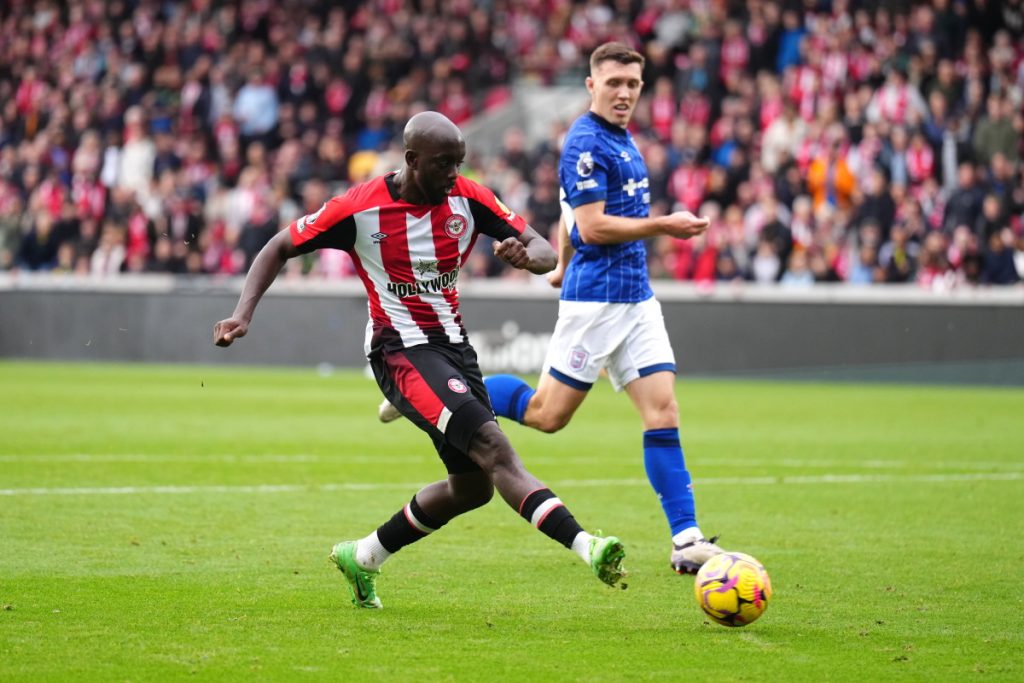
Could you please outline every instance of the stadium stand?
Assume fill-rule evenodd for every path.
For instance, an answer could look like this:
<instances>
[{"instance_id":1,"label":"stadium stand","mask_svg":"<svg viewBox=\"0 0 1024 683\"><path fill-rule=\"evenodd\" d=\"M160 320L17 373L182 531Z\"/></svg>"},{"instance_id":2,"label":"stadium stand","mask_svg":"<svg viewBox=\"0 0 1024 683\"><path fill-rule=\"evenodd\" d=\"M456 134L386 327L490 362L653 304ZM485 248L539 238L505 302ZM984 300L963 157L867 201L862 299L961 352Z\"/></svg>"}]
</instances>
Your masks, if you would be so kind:
<instances>
[{"instance_id":1,"label":"stadium stand","mask_svg":"<svg viewBox=\"0 0 1024 683\"><path fill-rule=\"evenodd\" d=\"M632 128L650 167L653 212L683 207L712 216L708 234L690 241L655 240L649 248L653 276L704 283L738 280L792 287L839 281L857 284L916 282L929 289L1012 284L1024 277L1024 3L1020 0L935 0L923 2L657 0L653 1L473 0L279 1L25 0L3 3L0 19L0 270L109 275L153 272L228 276L240 274L274 231L355 182L398 165L397 126L418 110L437 109L459 124L509 103L516 84L582 84L589 52L606 39L624 40L646 54L645 91ZM514 129L506 132L501 154L470 156L465 173L482 178L542 231L557 227L557 131L535 149ZM338 279L354 275L346 254L332 252L296 265L291 277ZM466 269L474 276L515 277L481 249Z\"/></svg>"}]
</instances>

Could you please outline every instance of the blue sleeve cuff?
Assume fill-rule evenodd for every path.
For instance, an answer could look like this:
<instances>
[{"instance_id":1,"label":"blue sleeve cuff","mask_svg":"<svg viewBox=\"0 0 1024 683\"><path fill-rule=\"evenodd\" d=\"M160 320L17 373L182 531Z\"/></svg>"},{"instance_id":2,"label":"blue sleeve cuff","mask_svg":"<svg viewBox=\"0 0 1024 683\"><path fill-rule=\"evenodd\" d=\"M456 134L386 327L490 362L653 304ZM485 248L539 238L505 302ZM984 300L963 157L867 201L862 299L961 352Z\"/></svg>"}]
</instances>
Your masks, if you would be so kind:
<instances>
[{"instance_id":1,"label":"blue sleeve cuff","mask_svg":"<svg viewBox=\"0 0 1024 683\"><path fill-rule=\"evenodd\" d=\"M602 190L596 190L574 194L568 198L568 202L571 207L575 209L581 206L601 201L606 201L607 197L606 192Z\"/></svg>"}]
</instances>

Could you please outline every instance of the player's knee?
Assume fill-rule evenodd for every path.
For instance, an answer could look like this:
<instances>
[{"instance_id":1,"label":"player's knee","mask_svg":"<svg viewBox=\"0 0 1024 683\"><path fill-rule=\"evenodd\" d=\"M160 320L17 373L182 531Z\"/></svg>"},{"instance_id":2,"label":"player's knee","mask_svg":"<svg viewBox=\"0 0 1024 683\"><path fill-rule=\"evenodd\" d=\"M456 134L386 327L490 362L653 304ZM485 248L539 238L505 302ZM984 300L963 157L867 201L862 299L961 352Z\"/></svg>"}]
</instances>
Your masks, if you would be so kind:
<instances>
[{"instance_id":1,"label":"player's knee","mask_svg":"<svg viewBox=\"0 0 1024 683\"><path fill-rule=\"evenodd\" d=\"M673 398L662 405L659 411L661 418L668 423L676 424L678 423L679 409L677 401Z\"/></svg>"},{"instance_id":2,"label":"player's knee","mask_svg":"<svg viewBox=\"0 0 1024 683\"><path fill-rule=\"evenodd\" d=\"M655 428L670 428L678 426L679 416L678 404L673 396L669 396L660 401L658 401L646 406L641 410L642 418L646 428L650 429Z\"/></svg>"},{"instance_id":3,"label":"player's knee","mask_svg":"<svg viewBox=\"0 0 1024 683\"><path fill-rule=\"evenodd\" d=\"M494 491L493 485L488 481L485 485L474 486L470 488L462 488L452 492L452 498L456 505L462 513L484 506L492 499Z\"/></svg>"},{"instance_id":4,"label":"player's knee","mask_svg":"<svg viewBox=\"0 0 1024 683\"><path fill-rule=\"evenodd\" d=\"M448 490L452 499L459 508L462 513L485 505L492 499L494 492L494 487L486 471L465 474L449 478Z\"/></svg>"},{"instance_id":5,"label":"player's knee","mask_svg":"<svg viewBox=\"0 0 1024 683\"><path fill-rule=\"evenodd\" d=\"M494 487L492 483L488 481L485 485L478 486L469 491L460 492L459 499L465 509L468 510L475 509L483 506L490 502L494 494Z\"/></svg>"},{"instance_id":6,"label":"player's knee","mask_svg":"<svg viewBox=\"0 0 1024 683\"><path fill-rule=\"evenodd\" d=\"M531 420L531 426L545 433L554 433L559 431L568 425L572 415L555 413L540 413Z\"/></svg>"},{"instance_id":7,"label":"player's knee","mask_svg":"<svg viewBox=\"0 0 1024 683\"><path fill-rule=\"evenodd\" d=\"M507 437L500 429L495 422L489 422L482 426L474 436L470 444L469 455L485 472L492 473L497 469L514 465L518 459Z\"/></svg>"}]
</instances>

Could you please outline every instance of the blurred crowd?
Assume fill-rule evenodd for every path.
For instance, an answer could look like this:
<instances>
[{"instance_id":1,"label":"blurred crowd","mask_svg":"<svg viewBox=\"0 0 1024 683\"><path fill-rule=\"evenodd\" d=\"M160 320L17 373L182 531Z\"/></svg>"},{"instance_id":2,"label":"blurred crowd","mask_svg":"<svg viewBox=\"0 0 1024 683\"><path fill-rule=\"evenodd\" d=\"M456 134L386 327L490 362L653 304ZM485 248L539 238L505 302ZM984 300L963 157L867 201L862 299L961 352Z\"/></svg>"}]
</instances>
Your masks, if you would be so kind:
<instances>
[{"instance_id":1,"label":"blurred crowd","mask_svg":"<svg viewBox=\"0 0 1024 683\"><path fill-rule=\"evenodd\" d=\"M625 41L646 54L645 89L631 128L648 164L653 213L685 208L713 218L707 235L690 241L652 240L649 248L652 276L708 283L738 280L805 288L819 282L915 282L930 289L1019 282L1024 272L1024 0L933 0L926 2L655 0L387 0L335 2L324 0L12 0L0 9L0 270L45 271L111 276L120 273L240 274L274 232L352 184L401 165L400 131L411 113L438 109L458 124L507 103L515 81L583 86L589 51L609 38ZM516 128L505 130L501 152L487 156L471 152L464 172L493 187L539 230L554 235L558 220L557 162L561 136L578 111L566 111L562 125L536 147ZM344 278L355 274L347 254L323 251L288 264L293 277ZM515 277L482 248L466 267L470 275Z\"/></svg>"}]
</instances>

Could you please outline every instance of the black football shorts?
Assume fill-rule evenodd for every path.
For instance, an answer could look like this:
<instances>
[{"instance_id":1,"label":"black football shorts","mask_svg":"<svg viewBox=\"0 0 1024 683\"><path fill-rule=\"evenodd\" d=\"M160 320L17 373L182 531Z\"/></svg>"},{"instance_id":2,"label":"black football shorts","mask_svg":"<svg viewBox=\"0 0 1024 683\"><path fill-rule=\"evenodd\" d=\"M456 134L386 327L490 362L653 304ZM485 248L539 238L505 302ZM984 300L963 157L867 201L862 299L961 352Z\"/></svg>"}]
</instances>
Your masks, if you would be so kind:
<instances>
[{"instance_id":1,"label":"black football shorts","mask_svg":"<svg viewBox=\"0 0 1024 683\"><path fill-rule=\"evenodd\" d=\"M371 368L383 394L402 414L430 436L440 457L451 475L481 470L467 455L471 440L482 425L495 419L474 349L468 343L446 344L432 342L402 349L376 350L369 357Z\"/></svg>"}]
</instances>

